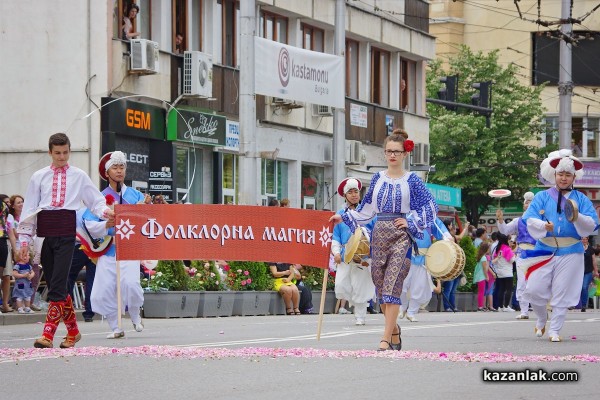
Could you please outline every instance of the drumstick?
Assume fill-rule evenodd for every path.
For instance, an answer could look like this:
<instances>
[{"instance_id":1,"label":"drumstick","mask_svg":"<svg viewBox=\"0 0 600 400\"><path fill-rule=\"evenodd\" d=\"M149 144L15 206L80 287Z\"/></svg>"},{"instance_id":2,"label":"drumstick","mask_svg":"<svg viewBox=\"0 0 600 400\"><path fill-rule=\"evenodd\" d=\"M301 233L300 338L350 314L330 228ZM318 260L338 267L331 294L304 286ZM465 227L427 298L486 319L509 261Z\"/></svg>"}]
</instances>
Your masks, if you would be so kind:
<instances>
[{"instance_id":1,"label":"drumstick","mask_svg":"<svg viewBox=\"0 0 600 400\"><path fill-rule=\"evenodd\" d=\"M540 210L539 213L543 220L547 222L547 223L551 223L550 222L545 216L545 210ZM555 234L554 233L554 229L551 233L554 239L555 239L556 247L558 250L558 242Z\"/></svg>"}]
</instances>

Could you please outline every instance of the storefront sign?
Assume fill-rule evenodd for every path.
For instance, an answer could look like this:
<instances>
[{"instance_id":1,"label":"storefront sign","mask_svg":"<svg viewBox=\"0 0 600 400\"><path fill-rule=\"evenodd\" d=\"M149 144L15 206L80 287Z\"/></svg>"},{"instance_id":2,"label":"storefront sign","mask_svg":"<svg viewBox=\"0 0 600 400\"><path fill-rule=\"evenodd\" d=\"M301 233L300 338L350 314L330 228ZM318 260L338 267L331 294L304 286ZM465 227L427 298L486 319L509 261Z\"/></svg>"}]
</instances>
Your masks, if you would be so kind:
<instances>
[{"instance_id":1,"label":"storefront sign","mask_svg":"<svg viewBox=\"0 0 600 400\"><path fill-rule=\"evenodd\" d=\"M174 109L169 112L168 121L167 139L172 141L176 140L189 142L202 145L217 146L225 146L226 142L226 119L224 116L180 109Z\"/></svg>"},{"instance_id":2,"label":"storefront sign","mask_svg":"<svg viewBox=\"0 0 600 400\"><path fill-rule=\"evenodd\" d=\"M228 120L226 124L226 142L224 150L239 152L240 146L240 142L239 140L240 136L240 132L239 128L240 126L239 122L231 121Z\"/></svg>"},{"instance_id":3,"label":"storefront sign","mask_svg":"<svg viewBox=\"0 0 600 400\"><path fill-rule=\"evenodd\" d=\"M165 136L165 111L163 108L143 103L136 102L126 99L105 98L102 98L101 125L101 130L115 132L125 135L164 140Z\"/></svg>"},{"instance_id":4,"label":"storefront sign","mask_svg":"<svg viewBox=\"0 0 600 400\"><path fill-rule=\"evenodd\" d=\"M255 50L255 92L266 96L281 97L292 100L304 101L315 104L343 108L345 104L344 93L344 58L339 56L320 52L307 50L255 36L254 40Z\"/></svg>"},{"instance_id":5,"label":"storefront sign","mask_svg":"<svg viewBox=\"0 0 600 400\"><path fill-rule=\"evenodd\" d=\"M367 107L362 105L351 103L350 112L350 123L351 125L360 127L367 128Z\"/></svg>"},{"instance_id":6,"label":"storefront sign","mask_svg":"<svg viewBox=\"0 0 600 400\"><path fill-rule=\"evenodd\" d=\"M440 205L444 205L456 207L461 207L461 189L445 186L434 184L426 183L426 186L436 201Z\"/></svg>"},{"instance_id":7,"label":"storefront sign","mask_svg":"<svg viewBox=\"0 0 600 400\"><path fill-rule=\"evenodd\" d=\"M594 162L584 162L584 176L580 179L575 180L578 187L584 186L585 187L600 187L600 163Z\"/></svg>"},{"instance_id":8,"label":"storefront sign","mask_svg":"<svg viewBox=\"0 0 600 400\"><path fill-rule=\"evenodd\" d=\"M179 259L218 259L248 261L296 263L328 269L332 232L333 228L328 221L333 212L274 207L225 205L119 205L115 206L116 222L117 260L132 260L139 259L141 254L148 259L168 260Z\"/></svg>"}]
</instances>

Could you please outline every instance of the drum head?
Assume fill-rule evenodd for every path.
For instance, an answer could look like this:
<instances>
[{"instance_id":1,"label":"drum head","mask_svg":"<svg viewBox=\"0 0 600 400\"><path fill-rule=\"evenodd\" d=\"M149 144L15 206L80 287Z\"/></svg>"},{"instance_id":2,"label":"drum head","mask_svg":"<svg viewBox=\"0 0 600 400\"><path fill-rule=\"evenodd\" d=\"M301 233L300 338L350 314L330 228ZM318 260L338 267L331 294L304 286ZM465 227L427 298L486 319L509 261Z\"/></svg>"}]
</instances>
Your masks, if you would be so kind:
<instances>
[{"instance_id":1,"label":"drum head","mask_svg":"<svg viewBox=\"0 0 600 400\"><path fill-rule=\"evenodd\" d=\"M456 260L457 255L457 251L452 242L444 240L440 240L432 244L426 254L426 266L432 276L437 277L443 276L452 270Z\"/></svg>"},{"instance_id":2,"label":"drum head","mask_svg":"<svg viewBox=\"0 0 600 400\"><path fill-rule=\"evenodd\" d=\"M568 200L565 203L565 215L568 221L573 222L577 221L578 217L578 206L576 202L570 199L566 199Z\"/></svg>"},{"instance_id":3,"label":"drum head","mask_svg":"<svg viewBox=\"0 0 600 400\"><path fill-rule=\"evenodd\" d=\"M358 227L350 238L346 244L345 248L344 261L347 265L351 261L359 245L362 234L362 231L360 227Z\"/></svg>"}]
</instances>

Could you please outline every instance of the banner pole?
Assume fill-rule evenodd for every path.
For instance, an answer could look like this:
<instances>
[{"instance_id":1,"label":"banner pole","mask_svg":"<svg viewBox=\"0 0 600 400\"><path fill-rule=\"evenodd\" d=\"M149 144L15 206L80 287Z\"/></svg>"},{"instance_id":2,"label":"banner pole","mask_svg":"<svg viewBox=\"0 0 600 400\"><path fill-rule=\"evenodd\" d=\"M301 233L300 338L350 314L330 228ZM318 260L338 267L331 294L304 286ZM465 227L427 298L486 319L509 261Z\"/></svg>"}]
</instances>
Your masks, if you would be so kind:
<instances>
[{"instance_id":1,"label":"banner pole","mask_svg":"<svg viewBox=\"0 0 600 400\"><path fill-rule=\"evenodd\" d=\"M324 268L324 273L322 285L321 301L319 309L319 317L318 322L316 338L318 342L320 339L322 325L324 310L326 291L327 282L329 270L327 267L325 270Z\"/></svg>"},{"instance_id":2,"label":"banner pole","mask_svg":"<svg viewBox=\"0 0 600 400\"><path fill-rule=\"evenodd\" d=\"M121 291L121 287L120 272L121 268L120 265L120 261L117 260L116 265L116 276L117 302L118 324L119 331L120 330L122 330L122 310Z\"/></svg>"}]
</instances>

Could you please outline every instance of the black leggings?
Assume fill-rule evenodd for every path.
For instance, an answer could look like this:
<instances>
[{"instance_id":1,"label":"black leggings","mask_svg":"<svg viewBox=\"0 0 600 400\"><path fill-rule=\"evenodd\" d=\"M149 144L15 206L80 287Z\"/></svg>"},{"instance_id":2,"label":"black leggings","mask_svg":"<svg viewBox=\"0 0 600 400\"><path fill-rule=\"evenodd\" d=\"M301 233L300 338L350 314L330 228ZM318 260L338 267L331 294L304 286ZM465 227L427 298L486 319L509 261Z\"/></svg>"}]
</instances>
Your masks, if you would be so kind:
<instances>
[{"instance_id":1,"label":"black leggings","mask_svg":"<svg viewBox=\"0 0 600 400\"><path fill-rule=\"evenodd\" d=\"M498 300L501 308L505 308L511 305L511 301L513 285L513 277L507 277L505 278L497 278L495 282L497 286L498 294Z\"/></svg>"},{"instance_id":2,"label":"black leggings","mask_svg":"<svg viewBox=\"0 0 600 400\"><path fill-rule=\"evenodd\" d=\"M8 248L7 239L5 238L0 238L0 268L2 268L6 267L6 263L8 258Z\"/></svg>"}]
</instances>

